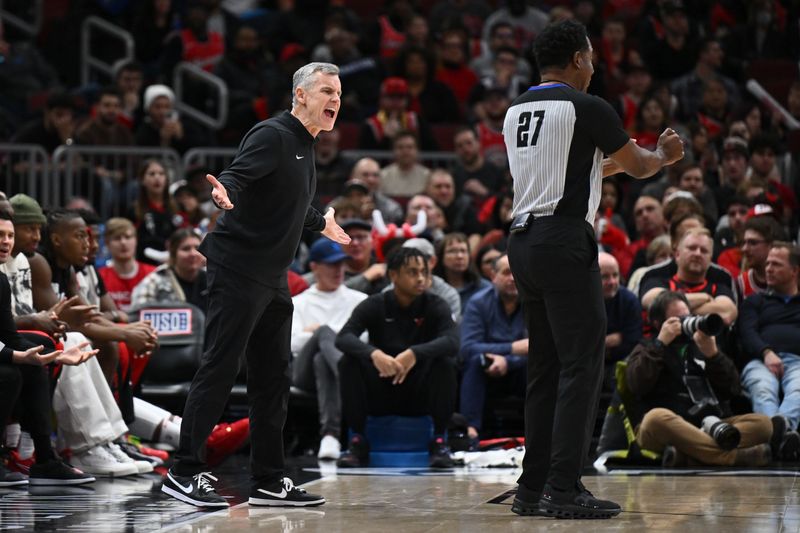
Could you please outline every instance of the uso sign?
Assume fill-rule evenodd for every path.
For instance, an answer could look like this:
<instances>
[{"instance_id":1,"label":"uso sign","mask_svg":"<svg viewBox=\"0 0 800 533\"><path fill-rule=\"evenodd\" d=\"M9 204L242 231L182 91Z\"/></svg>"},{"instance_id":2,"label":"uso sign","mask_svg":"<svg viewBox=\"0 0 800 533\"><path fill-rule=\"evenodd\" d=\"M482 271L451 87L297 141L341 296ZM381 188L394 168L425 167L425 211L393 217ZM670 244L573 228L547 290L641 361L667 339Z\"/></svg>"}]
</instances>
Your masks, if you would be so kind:
<instances>
[{"instance_id":1,"label":"uso sign","mask_svg":"<svg viewBox=\"0 0 800 533\"><path fill-rule=\"evenodd\" d=\"M192 310L189 308L172 308L168 309L142 309L139 313L139 319L143 321L149 321L159 336L182 335L187 335L192 333Z\"/></svg>"}]
</instances>

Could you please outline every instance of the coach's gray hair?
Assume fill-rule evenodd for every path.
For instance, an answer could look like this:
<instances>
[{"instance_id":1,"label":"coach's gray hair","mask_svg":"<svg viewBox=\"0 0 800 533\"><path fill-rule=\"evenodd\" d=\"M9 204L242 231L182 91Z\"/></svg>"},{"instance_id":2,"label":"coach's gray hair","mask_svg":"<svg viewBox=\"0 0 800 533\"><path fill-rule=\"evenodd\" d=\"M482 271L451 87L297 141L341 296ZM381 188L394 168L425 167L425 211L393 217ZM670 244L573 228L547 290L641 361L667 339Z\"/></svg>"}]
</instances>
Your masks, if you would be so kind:
<instances>
[{"instance_id":1,"label":"coach's gray hair","mask_svg":"<svg viewBox=\"0 0 800 533\"><path fill-rule=\"evenodd\" d=\"M296 96L296 90L298 86L308 90L311 82L312 77L315 73L320 72L326 75L338 75L340 71L339 67L331 63L317 62L312 62L298 69L293 75L292 98L292 106L297 105Z\"/></svg>"}]
</instances>

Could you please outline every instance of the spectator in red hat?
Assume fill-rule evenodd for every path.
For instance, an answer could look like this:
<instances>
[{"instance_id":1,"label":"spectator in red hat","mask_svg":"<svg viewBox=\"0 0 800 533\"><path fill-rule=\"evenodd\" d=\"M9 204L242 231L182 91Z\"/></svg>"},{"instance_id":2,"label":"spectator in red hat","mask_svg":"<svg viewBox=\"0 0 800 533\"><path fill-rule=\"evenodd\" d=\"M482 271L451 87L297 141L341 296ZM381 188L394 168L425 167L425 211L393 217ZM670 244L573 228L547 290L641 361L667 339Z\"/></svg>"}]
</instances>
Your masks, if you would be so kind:
<instances>
[{"instance_id":1,"label":"spectator in red hat","mask_svg":"<svg viewBox=\"0 0 800 533\"><path fill-rule=\"evenodd\" d=\"M437 150L438 146L426 122L416 112L408 110L409 102L409 86L405 79L398 77L389 77L384 80L381 86L381 92L378 112L366 119L362 126L359 141L359 148L367 150L390 150L395 137L401 132L410 132L418 138L421 149L425 151Z\"/></svg>"}]
</instances>

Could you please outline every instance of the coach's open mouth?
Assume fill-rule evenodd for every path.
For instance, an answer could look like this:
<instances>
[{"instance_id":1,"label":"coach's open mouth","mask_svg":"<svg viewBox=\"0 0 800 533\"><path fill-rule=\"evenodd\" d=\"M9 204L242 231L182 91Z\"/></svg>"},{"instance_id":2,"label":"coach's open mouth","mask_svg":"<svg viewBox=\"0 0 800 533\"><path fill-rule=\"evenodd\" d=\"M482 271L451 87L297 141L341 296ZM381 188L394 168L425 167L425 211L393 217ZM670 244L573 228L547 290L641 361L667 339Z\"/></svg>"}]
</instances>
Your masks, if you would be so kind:
<instances>
[{"instance_id":1,"label":"coach's open mouth","mask_svg":"<svg viewBox=\"0 0 800 533\"><path fill-rule=\"evenodd\" d=\"M324 111L325 114L330 118L334 118L336 113L334 108L326 108Z\"/></svg>"}]
</instances>

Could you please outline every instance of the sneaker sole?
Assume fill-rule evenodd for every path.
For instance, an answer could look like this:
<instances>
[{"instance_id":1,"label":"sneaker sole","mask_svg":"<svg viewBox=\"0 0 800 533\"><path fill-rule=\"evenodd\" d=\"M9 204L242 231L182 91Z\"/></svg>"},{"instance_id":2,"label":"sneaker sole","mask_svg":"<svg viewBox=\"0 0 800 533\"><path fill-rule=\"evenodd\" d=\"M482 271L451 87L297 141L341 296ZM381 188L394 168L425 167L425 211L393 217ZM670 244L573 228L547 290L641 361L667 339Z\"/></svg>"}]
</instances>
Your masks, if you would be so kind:
<instances>
[{"instance_id":1,"label":"sneaker sole","mask_svg":"<svg viewBox=\"0 0 800 533\"><path fill-rule=\"evenodd\" d=\"M96 478L90 477L91 478L75 479L61 479L39 478L29 478L29 485L36 486L48 486L79 485L91 483L96 481Z\"/></svg>"},{"instance_id":2,"label":"sneaker sole","mask_svg":"<svg viewBox=\"0 0 800 533\"><path fill-rule=\"evenodd\" d=\"M621 510L591 510L577 506L569 505L554 508L545 504L540 506L541 511L547 516L562 519L610 519L620 514Z\"/></svg>"},{"instance_id":3,"label":"sneaker sole","mask_svg":"<svg viewBox=\"0 0 800 533\"><path fill-rule=\"evenodd\" d=\"M0 482L0 487L4 487L25 486L29 484L29 480L27 479L23 479L25 480L12 481L8 481Z\"/></svg>"},{"instance_id":4,"label":"sneaker sole","mask_svg":"<svg viewBox=\"0 0 800 533\"><path fill-rule=\"evenodd\" d=\"M250 497L248 501L249 505L258 506L281 507L309 507L318 506L326 503L326 499L322 498L317 500L301 501L292 501L272 499L263 499Z\"/></svg>"},{"instance_id":5,"label":"sneaker sole","mask_svg":"<svg viewBox=\"0 0 800 533\"><path fill-rule=\"evenodd\" d=\"M77 468L85 473L89 474L93 476L108 478L119 478L131 476L138 475L138 468L134 468L134 470L128 470L120 472L98 471L93 471L91 467L87 468L83 466L77 466Z\"/></svg>"},{"instance_id":6,"label":"sneaker sole","mask_svg":"<svg viewBox=\"0 0 800 533\"><path fill-rule=\"evenodd\" d=\"M199 508L210 509L215 509L228 508L231 506L226 502L212 503L195 500L188 496L166 486L162 485L161 491L166 494L176 499L195 506Z\"/></svg>"}]
</instances>

